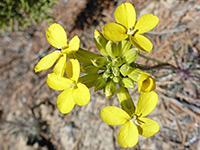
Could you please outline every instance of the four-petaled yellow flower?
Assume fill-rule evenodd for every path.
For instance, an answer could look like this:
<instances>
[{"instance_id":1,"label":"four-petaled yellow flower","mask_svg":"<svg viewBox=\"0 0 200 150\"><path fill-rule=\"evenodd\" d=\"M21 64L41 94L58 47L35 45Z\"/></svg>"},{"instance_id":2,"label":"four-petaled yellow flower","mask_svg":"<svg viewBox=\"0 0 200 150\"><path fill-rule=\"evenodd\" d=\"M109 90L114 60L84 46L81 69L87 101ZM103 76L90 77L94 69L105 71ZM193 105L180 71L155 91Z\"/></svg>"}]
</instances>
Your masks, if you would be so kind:
<instances>
[{"instance_id":1,"label":"four-petaled yellow flower","mask_svg":"<svg viewBox=\"0 0 200 150\"><path fill-rule=\"evenodd\" d=\"M61 91L64 90L58 97L57 100L57 106L61 113L65 114L68 113L74 108L75 104L79 105L80 106L84 106L88 104L90 100L90 92L88 88L83 84L78 82L78 80L80 73L80 65L77 59L70 59L66 64L66 65L56 65L54 69L54 73L48 74L47 83L49 87L55 90ZM65 70L68 77L68 78L63 77L64 72ZM64 58L59 59L62 61ZM57 75L60 74L61 76ZM56 63L58 64L60 62Z\"/></svg>"},{"instance_id":2,"label":"four-petaled yellow flower","mask_svg":"<svg viewBox=\"0 0 200 150\"><path fill-rule=\"evenodd\" d=\"M46 31L46 36L49 43L53 46L59 50L57 50L55 51L42 58L39 62L35 67L35 72L45 71L46 70L53 66L53 65L59 57L72 53L78 50L80 45L80 38L79 40L78 36L74 36L69 43L68 45L67 42L67 36L65 31L62 26L56 23L55 23L51 25L50 26ZM66 63L66 58L65 61Z\"/></svg>"},{"instance_id":3,"label":"four-petaled yellow flower","mask_svg":"<svg viewBox=\"0 0 200 150\"><path fill-rule=\"evenodd\" d=\"M100 114L101 117L104 122L110 125L122 125L118 133L117 141L119 145L125 148L135 146L138 142L138 140L139 134L145 137L150 137L152 136L159 131L160 127L158 123L155 121L144 117L146 116L152 112L156 106L158 101L158 97L156 93L153 91L152 92L144 93L141 94L138 100L136 107L135 107L133 103L133 111L132 109L133 114L130 114L130 112L125 112L128 110L124 109L124 110L114 106L110 106L103 108ZM129 105L131 104L130 102Z\"/></svg>"},{"instance_id":4,"label":"four-petaled yellow flower","mask_svg":"<svg viewBox=\"0 0 200 150\"><path fill-rule=\"evenodd\" d=\"M124 40L128 38L135 47L145 53L152 51L153 45L150 40L149 40L144 36L140 34L142 34L151 30L157 25L159 21L158 17L153 15L154 14L146 14L142 16L136 21L136 13L134 8L132 4L128 3L122 3L121 5L117 7L114 16L117 23L109 23L104 26L103 31L102 31L104 36L109 40L114 41L120 41Z\"/></svg>"}]
</instances>

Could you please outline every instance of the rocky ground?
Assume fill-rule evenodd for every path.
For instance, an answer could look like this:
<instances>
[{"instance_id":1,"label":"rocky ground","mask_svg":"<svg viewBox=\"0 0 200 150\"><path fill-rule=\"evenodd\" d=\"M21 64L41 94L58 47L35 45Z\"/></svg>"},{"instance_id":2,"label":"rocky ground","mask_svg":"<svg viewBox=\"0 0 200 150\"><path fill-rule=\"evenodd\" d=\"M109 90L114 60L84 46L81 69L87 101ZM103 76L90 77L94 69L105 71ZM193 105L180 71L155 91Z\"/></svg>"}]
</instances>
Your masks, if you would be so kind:
<instances>
[{"instance_id":1,"label":"rocky ground","mask_svg":"<svg viewBox=\"0 0 200 150\"><path fill-rule=\"evenodd\" d=\"M54 22L60 23L66 30L69 39L76 35L80 36L81 42L81 47L93 52L98 53L93 40L93 35L94 29L102 30L103 26L109 22L114 21L113 15L115 8L123 2L131 2L134 6L136 10L138 19L142 15L148 13L152 13L158 16L160 20L159 25L153 30L145 34L154 43L154 48L152 52L147 54L143 54L138 58L137 63L149 66L144 68L145 71L150 73L154 76L157 86L156 91L159 96L159 102L155 110L149 116L161 125L160 131L150 138L145 138L141 136L137 145L129 150L152 150L187 149L196 150L200 149L200 73L200 32L199 28L200 20L200 0L157 0L153 1L149 0L112 0L63 0L54 7ZM45 36L45 32L49 25L46 20L24 32L7 33L3 36L0 32L0 138L0 150L115 150L124 150L116 142L116 137L119 127L111 127L104 123L100 118L99 114L102 108L109 105L119 105L116 96L107 101L102 91L94 93L91 88L91 101L87 106L81 107L75 107L72 112L66 115L61 114L56 107L56 99L59 93L49 88L46 83L46 76L51 70L35 74L33 70L35 66L41 57L54 50L47 41ZM139 95L136 89L130 92L135 102Z\"/></svg>"}]
</instances>

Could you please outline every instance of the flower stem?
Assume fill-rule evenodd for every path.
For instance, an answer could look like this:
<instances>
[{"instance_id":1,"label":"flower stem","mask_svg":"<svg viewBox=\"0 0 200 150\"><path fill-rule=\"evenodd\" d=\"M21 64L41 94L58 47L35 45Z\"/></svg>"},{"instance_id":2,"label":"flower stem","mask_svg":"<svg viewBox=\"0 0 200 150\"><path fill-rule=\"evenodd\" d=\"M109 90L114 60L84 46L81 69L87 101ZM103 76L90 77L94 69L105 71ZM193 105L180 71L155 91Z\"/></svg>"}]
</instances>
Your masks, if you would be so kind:
<instances>
[{"instance_id":1,"label":"flower stem","mask_svg":"<svg viewBox=\"0 0 200 150\"><path fill-rule=\"evenodd\" d=\"M160 61L153 58L148 57L140 53L139 52L139 56L140 56L148 60L154 61L155 62L159 64L164 64L164 63Z\"/></svg>"}]
</instances>

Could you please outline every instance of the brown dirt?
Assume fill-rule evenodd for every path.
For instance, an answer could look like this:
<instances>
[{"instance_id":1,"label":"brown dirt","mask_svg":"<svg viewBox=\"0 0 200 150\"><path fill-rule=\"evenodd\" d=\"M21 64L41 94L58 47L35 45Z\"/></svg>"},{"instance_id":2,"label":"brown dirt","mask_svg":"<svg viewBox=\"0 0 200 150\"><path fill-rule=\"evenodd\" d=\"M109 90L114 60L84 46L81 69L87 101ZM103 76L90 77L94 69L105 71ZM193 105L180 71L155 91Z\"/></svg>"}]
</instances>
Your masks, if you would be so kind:
<instances>
[{"instance_id":1,"label":"brown dirt","mask_svg":"<svg viewBox=\"0 0 200 150\"><path fill-rule=\"evenodd\" d=\"M33 69L41 57L54 50L47 41L45 35L45 31L49 25L44 21L25 32L7 33L4 35L0 35L0 91L1 97L0 104L0 150L89 150L110 150L114 149L123 150L116 142L116 137L119 127L111 127L104 123L100 118L99 114L102 108L109 105L119 105L115 95L111 100L107 100L101 91L96 93L92 91L90 103L86 106L82 107L75 107L72 112L66 115L61 114L56 107L56 99L59 93L50 89L46 83L46 76L51 70L35 74ZM150 138L141 137L138 143L135 147L129 149L138 150L150 150L189 149L193 150L200 149L200 123L200 56L200 43L199 39L200 35L199 27L200 21L200 1L196 0L160 0L156 1L144 0L126 0L133 4L136 9L137 17L147 13L153 13L160 18L159 26L145 35L154 43L154 48L152 52L144 55L166 63L163 66L156 62L142 57L138 58L137 63L152 66L145 69L156 78L157 87L156 91L159 95L159 102L156 108L149 117L157 121L161 127L159 132ZM118 1L102 0L68 0L67 4L64 0L54 7L54 12L55 22L59 22L66 30L69 39L77 34L81 40L81 47L93 52L98 53L93 40L93 35L94 29L102 30L103 26L109 22L114 21L113 14L115 9L123 0ZM135 102L138 96L137 90L131 91L134 100ZM154 69L151 72L148 68Z\"/></svg>"}]
</instances>

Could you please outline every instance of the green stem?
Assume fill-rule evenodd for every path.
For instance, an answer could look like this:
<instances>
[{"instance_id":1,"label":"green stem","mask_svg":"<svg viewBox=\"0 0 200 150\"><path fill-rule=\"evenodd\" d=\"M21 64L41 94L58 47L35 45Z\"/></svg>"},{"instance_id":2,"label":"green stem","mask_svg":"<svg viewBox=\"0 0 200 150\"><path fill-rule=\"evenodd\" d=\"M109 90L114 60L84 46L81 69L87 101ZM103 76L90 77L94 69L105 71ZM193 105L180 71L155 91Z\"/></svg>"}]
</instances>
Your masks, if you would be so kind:
<instances>
[{"instance_id":1,"label":"green stem","mask_svg":"<svg viewBox=\"0 0 200 150\"><path fill-rule=\"evenodd\" d=\"M161 64L160 64L152 66L146 66L138 64L135 65L139 66L137 67L143 70L147 70L158 69L162 68L163 69L164 68L176 70L180 70L179 69L172 65L167 63L163 63Z\"/></svg>"},{"instance_id":2,"label":"green stem","mask_svg":"<svg viewBox=\"0 0 200 150\"><path fill-rule=\"evenodd\" d=\"M148 57L140 53L139 52L139 56L140 56L148 60L154 61L155 62L159 64L164 64L164 63L160 61L153 58Z\"/></svg>"}]
</instances>

